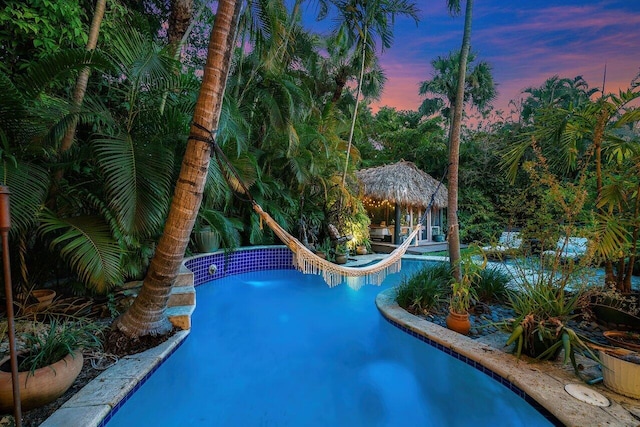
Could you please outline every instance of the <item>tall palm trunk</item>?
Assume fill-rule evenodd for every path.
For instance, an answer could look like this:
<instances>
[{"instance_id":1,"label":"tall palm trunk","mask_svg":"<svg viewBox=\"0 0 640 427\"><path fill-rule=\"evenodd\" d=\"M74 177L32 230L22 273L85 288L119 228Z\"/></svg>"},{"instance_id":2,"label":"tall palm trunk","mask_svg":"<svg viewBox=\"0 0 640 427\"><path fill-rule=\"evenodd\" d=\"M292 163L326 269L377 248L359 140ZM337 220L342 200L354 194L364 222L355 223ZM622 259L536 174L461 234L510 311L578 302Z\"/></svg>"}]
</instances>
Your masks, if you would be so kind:
<instances>
[{"instance_id":1,"label":"tall palm trunk","mask_svg":"<svg viewBox=\"0 0 640 427\"><path fill-rule=\"evenodd\" d=\"M86 50L91 51L97 47L97 42L99 34L100 26L104 16L106 4L106 0L97 0L87 41ZM74 90L72 103L75 107L79 107L82 103L85 95L90 73L89 67L84 67L79 73ZM60 153L64 153L71 148L77 125L77 118L74 118L68 128L63 138L60 149ZM58 179L62 177L62 172L59 173Z\"/></svg>"},{"instance_id":2,"label":"tall palm trunk","mask_svg":"<svg viewBox=\"0 0 640 427\"><path fill-rule=\"evenodd\" d=\"M238 18L242 0L220 0L211 36L201 89L195 108L190 138L188 142L164 231L143 283L141 291L131 307L119 318L116 324L120 331L131 337L169 332L171 326L165 313L171 287L177 276L202 199L212 148L209 144L197 139L206 139L210 135L194 125L198 125L214 130L218 126L222 102L230 65Z\"/></svg>"},{"instance_id":3,"label":"tall palm trunk","mask_svg":"<svg viewBox=\"0 0 640 427\"><path fill-rule=\"evenodd\" d=\"M365 24L363 33L364 33L363 45L362 52L362 57L358 82L354 111L352 116L352 120L350 130L347 149L346 154L345 167L342 180L342 186L344 187L346 182L346 178L353 139L354 132L361 93L363 78L364 78L365 62L366 53L367 33L367 25Z\"/></svg>"},{"instance_id":4,"label":"tall palm trunk","mask_svg":"<svg viewBox=\"0 0 640 427\"><path fill-rule=\"evenodd\" d=\"M171 0L171 9L169 18L168 37L168 43L178 51L181 41L187 32L192 18L193 0Z\"/></svg>"},{"instance_id":5,"label":"tall palm trunk","mask_svg":"<svg viewBox=\"0 0 640 427\"><path fill-rule=\"evenodd\" d=\"M457 281L461 281L460 263L460 244L458 214L458 180L460 139L462 115L464 104L464 96L467 61L470 49L472 10L473 0L467 0L465 14L465 18L463 38L460 57L459 71L454 109L449 135L449 166L448 189L448 210L447 214L448 226L448 237L450 262L452 266L453 276Z\"/></svg>"}]
</instances>

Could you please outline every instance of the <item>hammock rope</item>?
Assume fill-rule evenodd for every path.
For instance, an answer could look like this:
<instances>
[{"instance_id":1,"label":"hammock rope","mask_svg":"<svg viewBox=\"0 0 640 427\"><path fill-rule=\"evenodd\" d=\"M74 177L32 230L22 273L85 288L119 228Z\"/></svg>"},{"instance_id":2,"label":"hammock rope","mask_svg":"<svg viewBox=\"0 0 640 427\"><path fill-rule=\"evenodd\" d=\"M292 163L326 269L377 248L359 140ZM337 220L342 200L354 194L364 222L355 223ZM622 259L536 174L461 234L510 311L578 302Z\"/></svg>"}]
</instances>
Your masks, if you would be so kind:
<instances>
[{"instance_id":1,"label":"hammock rope","mask_svg":"<svg viewBox=\"0 0 640 427\"><path fill-rule=\"evenodd\" d=\"M193 125L209 133L211 137L206 140L191 136L195 139L209 143L218 160L222 159L251 202L253 209L259 216L261 221L267 224L274 233L294 254L293 261L295 268L304 274L321 274L329 287L333 287L345 281L351 288L358 289L365 284L380 285L388 274L400 272L402 258L411 243L421 230L422 223L426 220L427 215L431 208L442 181L439 182L423 215L407 238L386 257L377 263L361 267L350 267L335 264L317 255L282 227L254 200L240 176L216 142L212 133L198 124Z\"/></svg>"}]
</instances>

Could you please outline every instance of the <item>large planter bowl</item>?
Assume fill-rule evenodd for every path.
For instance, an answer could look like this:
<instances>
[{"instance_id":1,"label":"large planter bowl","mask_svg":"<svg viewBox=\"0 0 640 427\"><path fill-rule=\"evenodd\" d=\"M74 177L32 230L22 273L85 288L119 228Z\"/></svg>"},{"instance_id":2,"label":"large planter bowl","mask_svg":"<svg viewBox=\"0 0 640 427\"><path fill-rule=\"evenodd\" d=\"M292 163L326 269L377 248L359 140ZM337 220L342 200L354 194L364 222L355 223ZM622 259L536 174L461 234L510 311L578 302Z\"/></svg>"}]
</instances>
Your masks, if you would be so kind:
<instances>
[{"instance_id":1,"label":"large planter bowl","mask_svg":"<svg viewBox=\"0 0 640 427\"><path fill-rule=\"evenodd\" d=\"M347 262L347 256L345 255L336 255L335 258L335 263L338 264L346 264Z\"/></svg>"},{"instance_id":2,"label":"large planter bowl","mask_svg":"<svg viewBox=\"0 0 640 427\"><path fill-rule=\"evenodd\" d=\"M83 357L81 351L77 351L52 365L35 370L33 374L29 372L19 372L20 396L21 406L23 410L33 409L44 405L56 399L66 392L78 376L83 366ZM13 410L13 388L11 372L0 371L0 413L7 413ZM9 359L8 357L0 361L0 366Z\"/></svg>"},{"instance_id":3,"label":"large planter bowl","mask_svg":"<svg viewBox=\"0 0 640 427\"><path fill-rule=\"evenodd\" d=\"M613 329L621 331L629 330L634 331L640 330L640 317L630 314L631 306L640 302L640 295L637 293L621 294L621 296L630 301L619 301L611 298L605 295L601 296L597 295L592 297L590 303L590 308L594 315L597 322L609 329Z\"/></svg>"},{"instance_id":4,"label":"large planter bowl","mask_svg":"<svg viewBox=\"0 0 640 427\"><path fill-rule=\"evenodd\" d=\"M618 357L608 354L604 351L600 351L599 356L603 366L603 381L606 387L620 394L637 399L640 399L640 364L630 362L623 360Z\"/></svg>"},{"instance_id":5,"label":"large planter bowl","mask_svg":"<svg viewBox=\"0 0 640 427\"><path fill-rule=\"evenodd\" d=\"M24 313L37 313L42 311L52 304L52 302L56 295L56 293L54 290L46 289L36 289L31 292L31 295L39 302L24 307Z\"/></svg>"},{"instance_id":6,"label":"large planter bowl","mask_svg":"<svg viewBox=\"0 0 640 427\"><path fill-rule=\"evenodd\" d=\"M218 232L214 230L204 228L201 230L193 233L193 239L196 245L197 249L199 253L210 253L215 252L219 249L220 245L220 236Z\"/></svg>"},{"instance_id":7,"label":"large planter bowl","mask_svg":"<svg viewBox=\"0 0 640 427\"><path fill-rule=\"evenodd\" d=\"M606 331L602 333L604 336L613 346L620 347L638 352L640 349L640 334L634 332L626 331Z\"/></svg>"}]
</instances>

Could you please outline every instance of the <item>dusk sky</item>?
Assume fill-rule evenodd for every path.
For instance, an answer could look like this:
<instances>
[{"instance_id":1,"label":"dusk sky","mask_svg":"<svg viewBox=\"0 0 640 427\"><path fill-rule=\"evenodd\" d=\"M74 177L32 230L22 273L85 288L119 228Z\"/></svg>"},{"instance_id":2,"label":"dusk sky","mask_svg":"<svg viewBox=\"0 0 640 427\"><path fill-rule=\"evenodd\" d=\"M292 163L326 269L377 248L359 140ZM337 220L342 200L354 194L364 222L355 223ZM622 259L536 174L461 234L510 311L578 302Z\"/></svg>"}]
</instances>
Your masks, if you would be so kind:
<instances>
[{"instance_id":1,"label":"dusk sky","mask_svg":"<svg viewBox=\"0 0 640 427\"><path fill-rule=\"evenodd\" d=\"M607 68L606 92L627 88L640 69L640 0L582 1L539 0L527 1L478 0L474 3L472 33L472 49L480 59L492 64L494 78L498 85L498 97L492 105L508 113L508 101L521 98L521 90L531 86L541 86L546 79L554 75L572 78L581 74L592 88L602 86L605 63ZM446 0L416 2L420 10L420 21L417 26L412 20L402 19L396 22L394 45L382 54L381 62L388 78L381 100L374 104L374 110L383 105L416 111L421 102L418 90L420 82L431 78L433 72L430 62L438 56L446 56L450 51L460 49L465 16L451 17L446 8Z\"/></svg>"}]
</instances>

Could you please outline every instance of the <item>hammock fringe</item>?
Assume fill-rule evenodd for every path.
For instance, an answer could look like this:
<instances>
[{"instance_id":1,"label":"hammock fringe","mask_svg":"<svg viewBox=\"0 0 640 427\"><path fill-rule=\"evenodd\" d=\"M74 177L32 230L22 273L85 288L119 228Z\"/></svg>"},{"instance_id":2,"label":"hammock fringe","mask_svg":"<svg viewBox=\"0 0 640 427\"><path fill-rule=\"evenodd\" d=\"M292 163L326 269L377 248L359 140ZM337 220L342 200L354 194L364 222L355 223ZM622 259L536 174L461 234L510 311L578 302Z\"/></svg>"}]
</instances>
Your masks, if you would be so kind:
<instances>
[{"instance_id":1,"label":"hammock fringe","mask_svg":"<svg viewBox=\"0 0 640 427\"><path fill-rule=\"evenodd\" d=\"M260 217L288 247L294 253L293 262L295 267L304 274L321 274L330 288L346 281L347 285L356 290L366 284L370 284L379 286L389 274L400 272L402 257L411 243L420 231L420 224L419 222L406 240L385 258L376 264L359 268L340 266L318 256L285 230L267 213L255 202L253 206L254 210Z\"/></svg>"}]
</instances>

